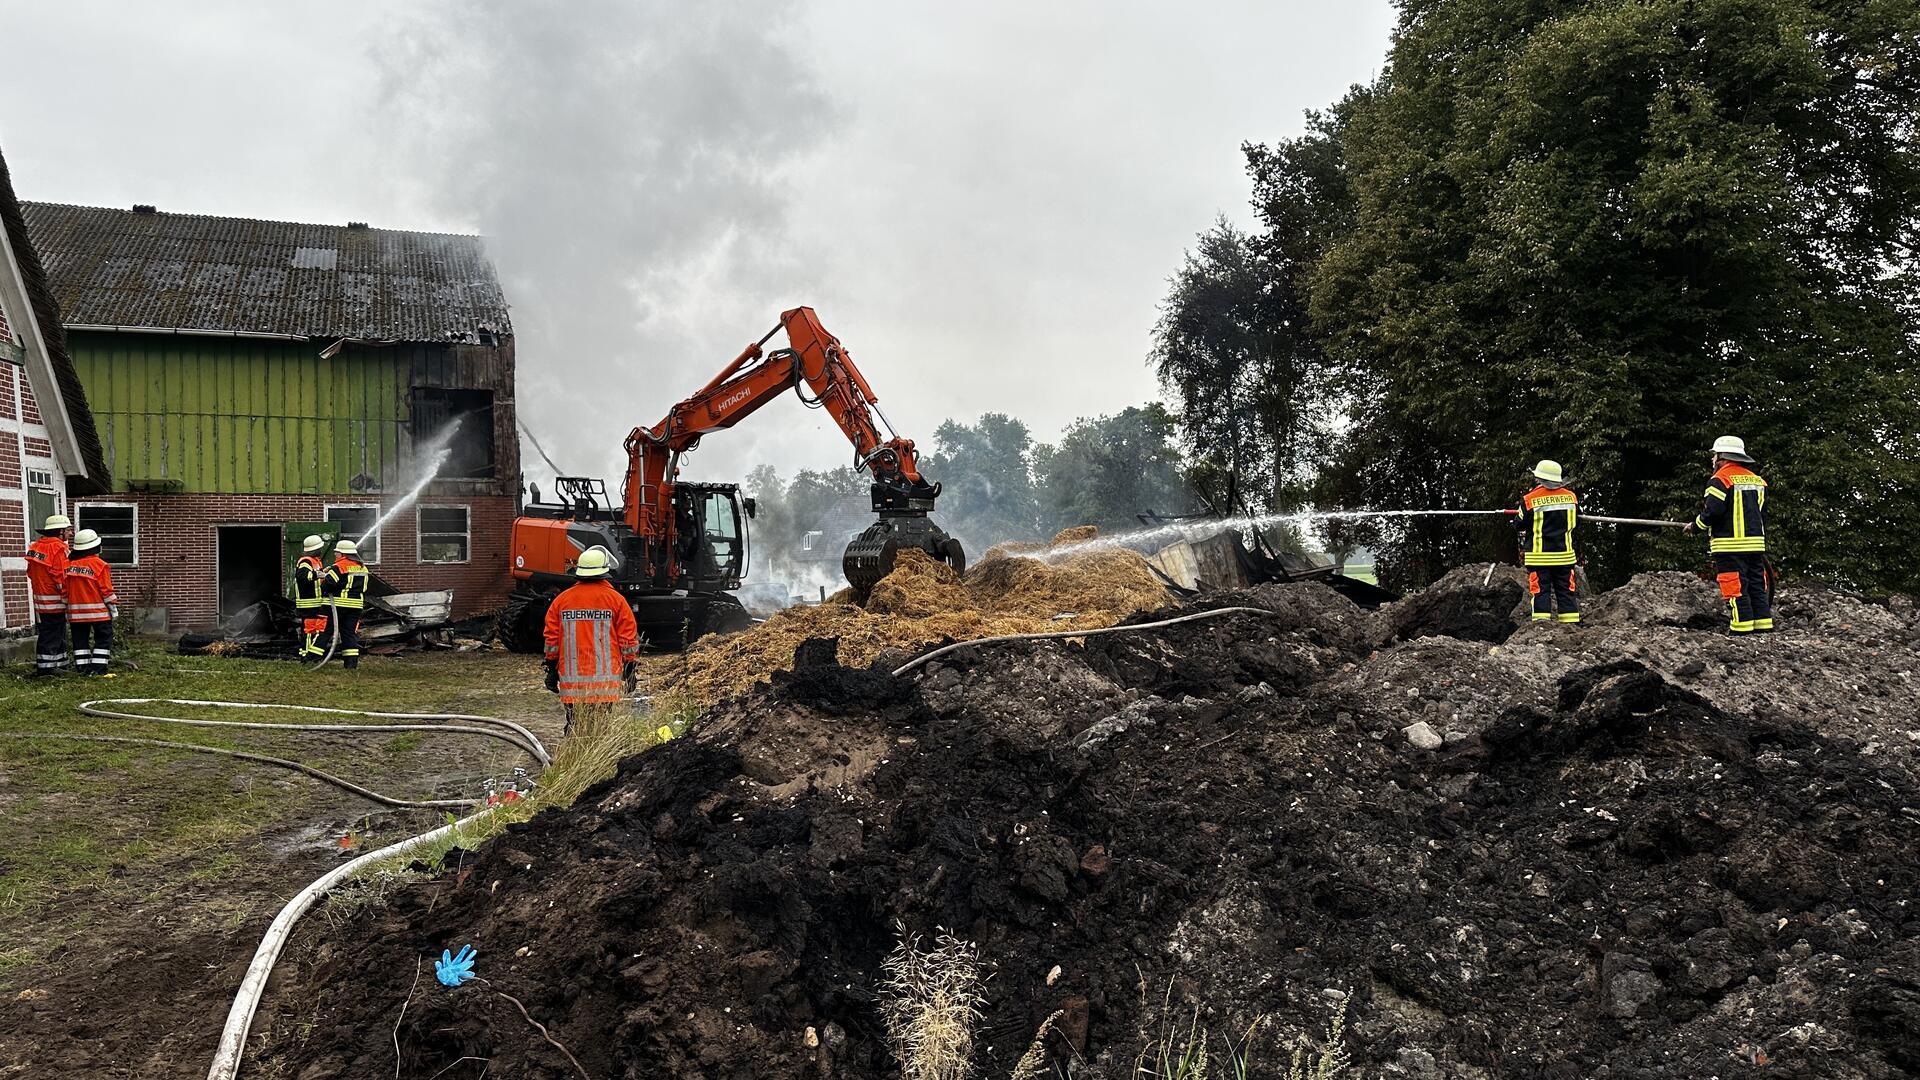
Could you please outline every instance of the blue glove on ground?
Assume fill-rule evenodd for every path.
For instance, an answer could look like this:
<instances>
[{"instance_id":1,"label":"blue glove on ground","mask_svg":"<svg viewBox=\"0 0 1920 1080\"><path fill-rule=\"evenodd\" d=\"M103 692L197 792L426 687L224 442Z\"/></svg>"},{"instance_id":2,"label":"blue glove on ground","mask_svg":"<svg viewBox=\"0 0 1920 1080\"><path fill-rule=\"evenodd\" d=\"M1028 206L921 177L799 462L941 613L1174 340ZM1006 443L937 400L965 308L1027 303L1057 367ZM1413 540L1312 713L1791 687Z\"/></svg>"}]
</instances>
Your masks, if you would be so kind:
<instances>
[{"instance_id":1,"label":"blue glove on ground","mask_svg":"<svg viewBox=\"0 0 1920 1080\"><path fill-rule=\"evenodd\" d=\"M443 950L442 958L435 963L436 978L444 985L451 987L458 987L465 981L475 977L472 969L477 953L470 944L463 945L457 957L447 950Z\"/></svg>"}]
</instances>

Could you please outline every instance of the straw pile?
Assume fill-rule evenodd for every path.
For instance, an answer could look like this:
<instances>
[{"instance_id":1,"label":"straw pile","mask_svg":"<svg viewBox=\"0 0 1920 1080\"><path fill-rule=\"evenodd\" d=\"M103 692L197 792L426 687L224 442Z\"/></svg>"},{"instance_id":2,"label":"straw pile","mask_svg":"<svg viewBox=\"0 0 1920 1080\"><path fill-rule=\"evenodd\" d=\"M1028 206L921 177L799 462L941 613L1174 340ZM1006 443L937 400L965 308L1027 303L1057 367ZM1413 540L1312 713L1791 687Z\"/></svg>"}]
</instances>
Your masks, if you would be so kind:
<instances>
[{"instance_id":1,"label":"straw pile","mask_svg":"<svg viewBox=\"0 0 1920 1080\"><path fill-rule=\"evenodd\" d=\"M795 647L808 638L838 638L838 660L847 666L864 667L888 650L912 650L944 641L1113 625L1136 612L1161 607L1170 598L1141 556L1128 550L1086 551L1049 564L1018 554L1042 549L1043 545L1001 545L992 549L962 577L918 550L901 552L893 572L874 587L863 606L843 591L822 604L785 609L758 626L738 634L702 639L654 678L650 692L705 704L742 692L774 671L790 668ZM1063 531L1048 547L1092 539L1095 529L1084 527Z\"/></svg>"}]
</instances>

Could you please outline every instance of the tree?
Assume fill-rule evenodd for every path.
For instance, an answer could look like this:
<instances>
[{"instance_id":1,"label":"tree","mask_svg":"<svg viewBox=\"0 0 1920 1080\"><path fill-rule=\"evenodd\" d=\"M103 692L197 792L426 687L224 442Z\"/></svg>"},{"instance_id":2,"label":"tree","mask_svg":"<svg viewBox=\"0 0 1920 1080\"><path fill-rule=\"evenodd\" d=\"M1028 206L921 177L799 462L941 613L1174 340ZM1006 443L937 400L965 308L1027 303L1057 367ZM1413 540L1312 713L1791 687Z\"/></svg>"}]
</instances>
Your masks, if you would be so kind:
<instances>
[{"instance_id":1,"label":"tree","mask_svg":"<svg viewBox=\"0 0 1920 1080\"><path fill-rule=\"evenodd\" d=\"M938 503L938 519L943 528L961 540L968 550L976 554L989 546L1007 540L1032 540L1039 532L1039 512L1031 469L1032 438L1025 424L1005 414L986 413L973 425L948 420L935 429L935 448L922 469L944 488Z\"/></svg>"},{"instance_id":2,"label":"tree","mask_svg":"<svg viewBox=\"0 0 1920 1080\"><path fill-rule=\"evenodd\" d=\"M1249 246L1265 262L1270 287L1306 297L1310 331L1349 415L1323 489L1354 505L1446 508L1508 505L1530 461L1551 456L1571 466L1592 508L1635 517L1690 513L1708 440L1725 431L1746 436L1774 484L1776 546L1789 565L1843 580L1906 588L1920 586L1920 568L1894 548L1920 528L1920 326L1914 260L1920 237L1920 165L1914 107L1920 99L1920 40L1911 3L1801 0L1405 0L1387 68L1375 85L1350 94L1306 144L1290 145L1276 186L1272 155L1248 154L1257 192L1282 211ZM1448 521L1367 536L1420 578L1509 545L1503 529L1474 535ZM1699 548L1669 534L1593 531L1587 544L1603 577L1694 558ZM1265 245L1309 259L1305 274L1289 274ZM1296 249L1303 219L1329 243Z\"/></svg>"},{"instance_id":3,"label":"tree","mask_svg":"<svg viewBox=\"0 0 1920 1080\"><path fill-rule=\"evenodd\" d=\"M1079 524L1096 524L1106 533L1138 527L1137 514L1151 510L1180 513L1190 509L1192 498L1181 472L1181 458L1175 443L1178 429L1174 416L1156 402L1140 407L1130 407L1117 414L1075 421L1064 433L1058 445L1039 445L1032 455L1042 533L1050 533Z\"/></svg>"}]
</instances>

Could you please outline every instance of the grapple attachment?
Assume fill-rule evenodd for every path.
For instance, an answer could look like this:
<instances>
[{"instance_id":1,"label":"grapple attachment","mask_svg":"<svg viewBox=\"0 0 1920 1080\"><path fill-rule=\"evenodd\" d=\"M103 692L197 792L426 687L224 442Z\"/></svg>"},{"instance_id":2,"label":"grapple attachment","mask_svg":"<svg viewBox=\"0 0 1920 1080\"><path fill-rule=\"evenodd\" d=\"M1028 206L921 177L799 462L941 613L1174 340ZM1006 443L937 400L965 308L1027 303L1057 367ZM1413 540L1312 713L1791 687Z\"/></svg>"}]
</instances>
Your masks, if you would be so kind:
<instances>
[{"instance_id":1,"label":"grapple attachment","mask_svg":"<svg viewBox=\"0 0 1920 1080\"><path fill-rule=\"evenodd\" d=\"M922 514L894 516L884 515L850 542L843 557L843 573L855 591L863 595L894 569L899 552L911 548L918 548L937 561L945 562L959 572L965 572L966 558L962 545Z\"/></svg>"}]
</instances>

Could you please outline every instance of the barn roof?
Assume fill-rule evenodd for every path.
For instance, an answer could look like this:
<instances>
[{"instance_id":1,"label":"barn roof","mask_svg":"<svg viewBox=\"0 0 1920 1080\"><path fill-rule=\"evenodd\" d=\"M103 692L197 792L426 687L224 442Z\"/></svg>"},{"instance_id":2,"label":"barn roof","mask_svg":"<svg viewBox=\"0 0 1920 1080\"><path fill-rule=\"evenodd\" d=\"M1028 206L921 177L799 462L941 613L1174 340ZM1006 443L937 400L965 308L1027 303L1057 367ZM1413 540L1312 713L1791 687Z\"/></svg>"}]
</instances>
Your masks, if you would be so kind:
<instances>
[{"instance_id":1,"label":"barn roof","mask_svg":"<svg viewBox=\"0 0 1920 1080\"><path fill-rule=\"evenodd\" d=\"M480 236L155 212L150 206L125 210L27 201L23 204L29 233L41 253L67 325L421 342L482 341L511 333L506 301Z\"/></svg>"}]
</instances>

